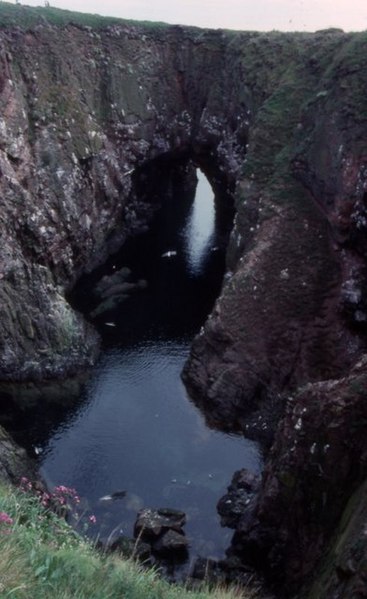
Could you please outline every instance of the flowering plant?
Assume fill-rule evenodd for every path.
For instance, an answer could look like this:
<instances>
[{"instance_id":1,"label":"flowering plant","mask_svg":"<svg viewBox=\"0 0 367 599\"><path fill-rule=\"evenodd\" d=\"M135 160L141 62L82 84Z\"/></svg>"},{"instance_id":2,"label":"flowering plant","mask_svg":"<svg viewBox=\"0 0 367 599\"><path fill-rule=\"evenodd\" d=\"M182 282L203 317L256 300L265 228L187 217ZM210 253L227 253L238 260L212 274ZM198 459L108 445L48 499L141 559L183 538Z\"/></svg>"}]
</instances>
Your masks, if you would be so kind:
<instances>
[{"instance_id":1,"label":"flowering plant","mask_svg":"<svg viewBox=\"0 0 367 599\"><path fill-rule=\"evenodd\" d=\"M55 486L52 492L46 491L43 486L38 483L32 483L27 477L22 477L19 486L22 492L33 493L38 499L43 507L66 519L71 515L78 523L86 513L79 514L79 510L80 498L75 489L62 485ZM88 521L93 524L96 524L96 516L92 514L89 516Z\"/></svg>"},{"instance_id":2,"label":"flowering plant","mask_svg":"<svg viewBox=\"0 0 367 599\"><path fill-rule=\"evenodd\" d=\"M13 523L13 519L5 512L0 512L0 533L3 534L9 534L11 531L11 529L6 527L6 524L7 525L11 526Z\"/></svg>"}]
</instances>

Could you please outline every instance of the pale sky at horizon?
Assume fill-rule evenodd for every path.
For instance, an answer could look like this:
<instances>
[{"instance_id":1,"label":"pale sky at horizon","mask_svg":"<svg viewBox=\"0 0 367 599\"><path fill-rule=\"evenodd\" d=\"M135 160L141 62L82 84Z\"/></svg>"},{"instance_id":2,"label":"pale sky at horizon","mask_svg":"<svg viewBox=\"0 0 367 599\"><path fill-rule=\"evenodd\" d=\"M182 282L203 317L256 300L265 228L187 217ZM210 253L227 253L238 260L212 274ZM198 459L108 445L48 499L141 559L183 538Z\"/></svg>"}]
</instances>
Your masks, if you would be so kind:
<instances>
[{"instance_id":1,"label":"pale sky at horizon","mask_svg":"<svg viewBox=\"0 0 367 599\"><path fill-rule=\"evenodd\" d=\"M264 31L273 29L285 31L311 31L331 27L339 27L347 31L367 30L367 0L103 0L50 0L50 5L59 8L139 20L161 21L206 27ZM22 4L33 6L44 5L44 0L21 0Z\"/></svg>"}]
</instances>

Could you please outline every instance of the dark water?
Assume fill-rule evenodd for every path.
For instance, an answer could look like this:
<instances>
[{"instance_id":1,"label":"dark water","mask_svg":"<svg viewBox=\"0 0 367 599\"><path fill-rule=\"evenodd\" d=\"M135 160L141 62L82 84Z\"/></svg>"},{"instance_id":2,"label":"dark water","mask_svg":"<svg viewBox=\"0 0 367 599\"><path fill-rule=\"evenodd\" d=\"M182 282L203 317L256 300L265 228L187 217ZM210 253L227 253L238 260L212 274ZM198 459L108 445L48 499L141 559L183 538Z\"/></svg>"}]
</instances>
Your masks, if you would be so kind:
<instances>
[{"instance_id":1,"label":"dark water","mask_svg":"<svg viewBox=\"0 0 367 599\"><path fill-rule=\"evenodd\" d=\"M104 337L104 349L92 376L85 386L77 408L65 421L58 425L41 450L42 472L50 483L75 487L88 502L88 509L97 516L97 524L88 531L106 539L113 530L132 535L136 513L142 506L182 508L188 515L186 530L191 546L190 556L221 557L232 533L221 528L215 505L224 493L234 471L244 466L257 473L261 467L258 446L240 436L232 436L207 428L202 414L189 400L179 376L194 334L198 332L220 289L223 266L223 248L217 247L221 236L215 228L215 216L211 189L205 178L201 175L194 205L187 207L183 222L177 224L176 196L148 233L128 243L122 253L107 265L111 272L122 265L130 265L134 277L147 279L147 288L136 293L119 308L98 319L98 323ZM113 502L100 501L101 497L120 490L126 491L125 497ZM178 252L170 258L161 257L168 250Z\"/></svg>"}]
</instances>

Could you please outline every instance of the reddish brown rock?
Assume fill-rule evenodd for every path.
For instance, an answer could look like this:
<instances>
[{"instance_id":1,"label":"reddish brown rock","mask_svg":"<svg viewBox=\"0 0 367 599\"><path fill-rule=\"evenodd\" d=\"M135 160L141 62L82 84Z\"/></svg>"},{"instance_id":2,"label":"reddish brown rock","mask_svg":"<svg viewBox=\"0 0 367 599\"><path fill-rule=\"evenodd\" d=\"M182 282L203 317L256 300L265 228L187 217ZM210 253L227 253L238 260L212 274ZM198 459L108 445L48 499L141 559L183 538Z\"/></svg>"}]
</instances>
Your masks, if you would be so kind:
<instances>
[{"instance_id":1,"label":"reddish brown rock","mask_svg":"<svg viewBox=\"0 0 367 599\"><path fill-rule=\"evenodd\" d=\"M363 540L366 514L365 510L346 513L343 526L340 520L351 496L363 483L367 475L367 357L363 357L346 377L307 385L288 401L285 416L279 427L266 467L255 513L250 520L246 516L239 522L233 545L234 553L238 552L248 559L255 555L257 564L262 563L272 579L282 583L291 594L302 585L308 586L331 548L342 541L334 536L339 527L350 526L349 534L342 537L347 548L356 543L359 534ZM328 558L334 566L330 568L329 579L339 573L341 578L355 575L348 566L348 551L339 565L341 548ZM367 543L355 563L363 561L367 554ZM366 500L366 494L360 491L359 502ZM350 527L351 514L356 520ZM360 527L356 534L357 521ZM324 583L327 588L330 580Z\"/></svg>"}]
</instances>

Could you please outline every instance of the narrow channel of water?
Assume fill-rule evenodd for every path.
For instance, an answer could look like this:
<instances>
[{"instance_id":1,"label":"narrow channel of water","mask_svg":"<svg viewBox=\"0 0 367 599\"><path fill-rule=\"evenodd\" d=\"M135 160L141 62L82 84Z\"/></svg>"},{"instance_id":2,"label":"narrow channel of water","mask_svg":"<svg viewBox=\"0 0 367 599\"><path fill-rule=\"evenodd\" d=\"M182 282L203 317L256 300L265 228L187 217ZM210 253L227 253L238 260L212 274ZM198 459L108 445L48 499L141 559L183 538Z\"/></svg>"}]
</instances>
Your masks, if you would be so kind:
<instances>
[{"instance_id":1,"label":"narrow channel of water","mask_svg":"<svg viewBox=\"0 0 367 599\"><path fill-rule=\"evenodd\" d=\"M134 277L147 279L147 288L139 291L117 309L98 319L104 340L104 350L72 416L58 426L42 449L42 473L50 483L75 487L88 502L88 509L97 516L97 524L88 531L105 539L115 530L131 536L137 511L143 507L169 507L183 509L189 517L185 532L190 540L190 557L222 557L232 532L221 528L215 505L225 491L235 470L244 467L256 472L260 471L261 461L256 444L239 436L233 436L207 428L203 416L189 399L179 376L193 337L203 323L219 292L224 264L224 249L217 247L214 207L211 188L203 175L199 172L199 183L194 203L187 213L186 221L177 226L174 205L151 228L149 232L129 242L109 269L130 266ZM100 501L100 498L117 491L126 491L124 497L113 502Z\"/></svg>"}]
</instances>

